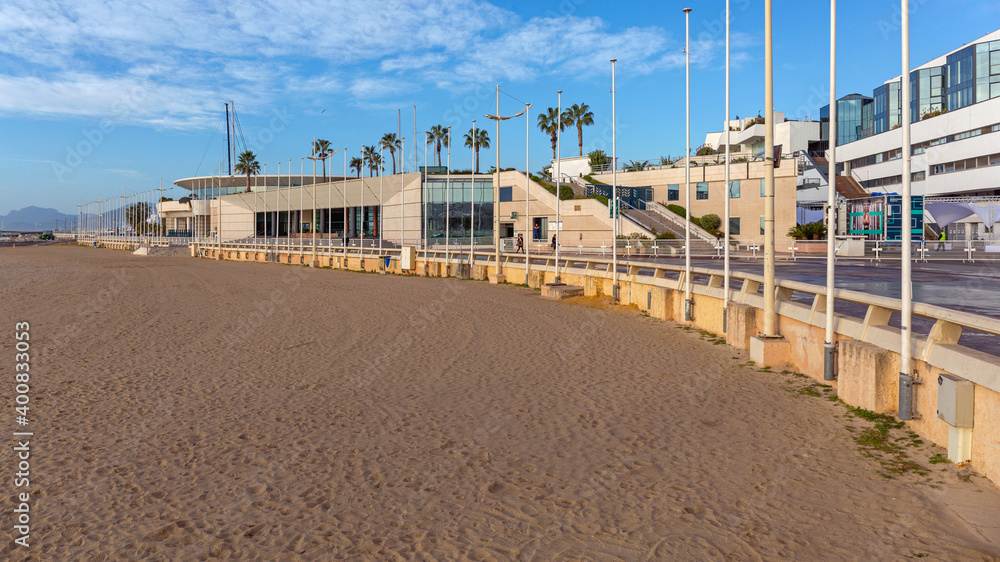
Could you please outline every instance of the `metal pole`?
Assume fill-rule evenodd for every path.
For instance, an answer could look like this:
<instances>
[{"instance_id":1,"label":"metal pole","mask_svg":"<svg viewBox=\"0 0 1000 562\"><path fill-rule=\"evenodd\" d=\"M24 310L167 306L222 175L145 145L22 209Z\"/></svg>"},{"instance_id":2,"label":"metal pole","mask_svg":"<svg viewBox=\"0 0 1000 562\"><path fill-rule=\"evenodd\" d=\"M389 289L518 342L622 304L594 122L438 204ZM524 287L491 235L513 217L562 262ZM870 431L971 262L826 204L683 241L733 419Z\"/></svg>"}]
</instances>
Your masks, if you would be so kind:
<instances>
[{"instance_id":1,"label":"metal pole","mask_svg":"<svg viewBox=\"0 0 1000 562\"><path fill-rule=\"evenodd\" d=\"M347 155L347 146L344 149L344 168L345 172L344 177L344 183L342 191L343 201L343 207L342 211L344 235L342 241L342 245L344 248L344 254L345 260L347 255L346 242L347 244L348 228L347 203L346 197L347 183L347 168L348 164ZM361 175L359 169L359 180Z\"/></svg>"},{"instance_id":2,"label":"metal pole","mask_svg":"<svg viewBox=\"0 0 1000 562\"><path fill-rule=\"evenodd\" d=\"M692 8L685 8L685 50L686 84L686 134L685 138L686 146L685 181L685 300L685 321L690 322L692 318L692 304L691 258L690 237L690 218L691 214L690 203L690 161L691 157L690 138L690 67L689 16Z\"/></svg>"},{"instance_id":3,"label":"metal pole","mask_svg":"<svg viewBox=\"0 0 1000 562\"><path fill-rule=\"evenodd\" d=\"M472 171L472 188L470 198L471 203L470 226L470 248L469 259L470 269L469 274L471 277L471 268L474 264L475 229L475 196L476 192L475 179L476 173L475 166L474 164ZM476 120L473 118L473 136L475 139L478 133L476 126ZM479 162L477 158L475 162Z\"/></svg>"},{"instance_id":4,"label":"metal pole","mask_svg":"<svg viewBox=\"0 0 1000 562\"><path fill-rule=\"evenodd\" d=\"M405 180L404 182L405 174L404 166L405 158L405 139L401 138L401 155L400 159L401 181L401 190L400 194L401 208L401 222L400 226L401 230L401 246L405 241Z\"/></svg>"},{"instance_id":5,"label":"metal pole","mask_svg":"<svg viewBox=\"0 0 1000 562\"><path fill-rule=\"evenodd\" d=\"M500 174L500 130L499 93L499 83L496 87L496 132L495 144L496 164L496 174L493 187L494 242L496 274L499 276L502 272L500 257L499 216L499 196Z\"/></svg>"},{"instance_id":6,"label":"metal pole","mask_svg":"<svg viewBox=\"0 0 1000 562\"><path fill-rule=\"evenodd\" d=\"M365 210L364 201L365 190L366 186L362 180L360 188L361 195L360 200L360 212L361 216L360 225L360 234L359 238L361 263L362 270L364 268L363 259L364 235ZM376 170L378 171L380 178L380 183L382 180L382 158L384 154L384 148L380 148L380 159L376 164Z\"/></svg>"},{"instance_id":7,"label":"metal pole","mask_svg":"<svg viewBox=\"0 0 1000 562\"><path fill-rule=\"evenodd\" d=\"M912 297L911 262L912 224L910 118L908 114L910 101L909 26L909 8L907 0L902 0L902 71L900 88L902 97L901 111L902 117L902 151L903 159L902 182L902 215L901 312L901 357L899 381L899 419L908 420L912 418L912 394L913 372L911 363L912 315Z\"/></svg>"},{"instance_id":8,"label":"metal pole","mask_svg":"<svg viewBox=\"0 0 1000 562\"><path fill-rule=\"evenodd\" d=\"M765 137L764 141L765 159L765 201L764 210L765 216L764 263L764 337L777 337L775 265L775 250L774 199L775 188L774 169L775 164L774 143L773 61L773 49L771 0L765 0Z\"/></svg>"},{"instance_id":9,"label":"metal pole","mask_svg":"<svg viewBox=\"0 0 1000 562\"><path fill-rule=\"evenodd\" d=\"M532 104L526 103L525 118L526 116L526 147L525 186L525 228L524 232L525 244L525 284L528 285L528 276L530 269L530 246L532 231L530 220L530 196L529 192L530 186L530 153L529 149L530 135L530 116L528 111Z\"/></svg>"},{"instance_id":10,"label":"metal pole","mask_svg":"<svg viewBox=\"0 0 1000 562\"><path fill-rule=\"evenodd\" d=\"M555 233L553 237L555 241L554 247L555 259L555 275L554 284L560 284L559 267L559 247L562 241L561 236L560 224L561 220L561 200L560 196L561 188L561 138L562 122L561 99L562 90L558 90L557 139L557 154L554 172L556 176L556 222Z\"/></svg>"},{"instance_id":11,"label":"metal pole","mask_svg":"<svg viewBox=\"0 0 1000 562\"><path fill-rule=\"evenodd\" d=\"M312 259L314 264L317 258L316 253L316 232L318 224L316 215L317 211L316 204L316 160L314 156L313 161L313 180L311 197L312 199L312 214L311 219L312 249ZM314 138L314 151L315 149L315 136Z\"/></svg>"},{"instance_id":12,"label":"metal pole","mask_svg":"<svg viewBox=\"0 0 1000 562\"><path fill-rule=\"evenodd\" d=\"M723 320L722 324L723 333L727 333L728 321L728 309L730 294L730 247L731 183L730 174L731 154L730 126L730 0L726 0L726 50L725 73L725 118L724 122L725 144L725 188L724 195L725 199L724 206L724 249Z\"/></svg>"},{"instance_id":13,"label":"metal pole","mask_svg":"<svg viewBox=\"0 0 1000 562\"><path fill-rule=\"evenodd\" d=\"M448 133L447 171L446 180L446 272L450 265L450 178L450 157L451 137L452 127L448 126ZM425 211L425 240L426 238L426 209Z\"/></svg>"},{"instance_id":14,"label":"metal pole","mask_svg":"<svg viewBox=\"0 0 1000 562\"><path fill-rule=\"evenodd\" d=\"M425 262L426 264L427 238L426 224L427 220L426 201L427 197L426 191L427 187L427 174L426 169L427 165L426 163L427 159L428 131L425 131L425 149L424 168L421 174L421 183L422 181L421 189L423 194L424 204L424 221L425 225L424 228L425 250ZM416 167L416 161L417 151L414 149L415 165ZM416 139L416 130L414 138Z\"/></svg>"},{"instance_id":15,"label":"metal pole","mask_svg":"<svg viewBox=\"0 0 1000 562\"><path fill-rule=\"evenodd\" d=\"M218 213L217 236L218 241L217 246L218 250L217 259L221 259L222 225L222 203L221 199L222 195L221 190L222 190L221 169L221 161L219 167L219 184L217 192L218 193L217 200Z\"/></svg>"},{"instance_id":16,"label":"metal pole","mask_svg":"<svg viewBox=\"0 0 1000 562\"><path fill-rule=\"evenodd\" d=\"M617 281L618 267L617 242L618 228L618 197L616 171L616 72L615 68L617 59L611 59L611 82L612 104L612 193L611 203L613 263L612 268L612 302L618 302L618 285Z\"/></svg>"},{"instance_id":17,"label":"metal pole","mask_svg":"<svg viewBox=\"0 0 1000 562\"><path fill-rule=\"evenodd\" d=\"M379 244L380 254L383 246L382 243L382 239L383 235L381 227L382 215L382 202L384 187L384 179L382 174L380 174L380 184L379 207L379 226L378 230L379 240ZM379 152L384 154L384 148Z\"/></svg>"},{"instance_id":18,"label":"metal pole","mask_svg":"<svg viewBox=\"0 0 1000 562\"><path fill-rule=\"evenodd\" d=\"M288 189L287 198L288 202L287 221L287 229L286 246L289 246L291 242L292 226L292 222L291 195L290 190L292 186L292 180L291 171L292 159L289 159L288 164Z\"/></svg>"},{"instance_id":19,"label":"metal pole","mask_svg":"<svg viewBox=\"0 0 1000 562\"><path fill-rule=\"evenodd\" d=\"M830 116L828 137L829 155L827 217L827 244L826 301L824 356L824 380L829 381L835 380L835 345L834 341L835 297L835 229L834 212L836 205L836 180L837 112L836 89L836 0L831 0L830 70Z\"/></svg>"}]
</instances>

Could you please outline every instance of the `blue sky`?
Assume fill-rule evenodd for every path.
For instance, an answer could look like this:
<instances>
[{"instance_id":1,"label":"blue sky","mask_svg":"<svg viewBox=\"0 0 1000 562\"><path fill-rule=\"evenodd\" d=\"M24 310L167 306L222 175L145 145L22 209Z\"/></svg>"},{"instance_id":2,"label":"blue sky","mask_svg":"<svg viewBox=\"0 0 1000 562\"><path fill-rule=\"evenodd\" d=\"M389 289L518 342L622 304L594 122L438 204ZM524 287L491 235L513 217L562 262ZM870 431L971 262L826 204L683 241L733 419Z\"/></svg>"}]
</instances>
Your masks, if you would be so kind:
<instances>
[{"instance_id":1,"label":"blue sky","mask_svg":"<svg viewBox=\"0 0 1000 562\"><path fill-rule=\"evenodd\" d=\"M225 154L224 101L234 100L247 141L270 173L292 158L295 172L316 136L357 155L362 144L373 144L386 132L396 132L399 109L411 170L414 104L419 133L418 158L423 161L422 131L436 124L453 125L456 139L494 108L494 86L501 85L501 113L513 114L532 101L531 169L536 172L552 157L548 138L534 127L535 115L557 102L556 90L563 90L563 105L586 102L595 113L596 125L584 129L584 151L610 147L610 58L617 58L618 152L623 161L684 153L684 6L692 6L692 146L700 145L707 131L720 130L724 115L724 0L610 3L575 0L492 3L480 0L299 1L89 1L7 0L0 9L0 215L31 204L76 214L76 202L96 199L98 195L153 188L179 178L214 173ZM829 3L774 1L775 105L790 118L816 118L828 98ZM864 93L900 72L899 2L840 1L838 7L838 94ZM914 67L1000 27L1000 4L984 0L911 0L911 61ZM732 0L732 114L744 117L763 111L763 1ZM503 125L501 165L524 168L524 120ZM471 168L471 152L457 139L452 154L452 168ZM576 131L563 134L563 156L577 153ZM496 159L492 149L481 154L485 170ZM343 157L338 153L331 164L333 173L342 173Z\"/></svg>"}]
</instances>

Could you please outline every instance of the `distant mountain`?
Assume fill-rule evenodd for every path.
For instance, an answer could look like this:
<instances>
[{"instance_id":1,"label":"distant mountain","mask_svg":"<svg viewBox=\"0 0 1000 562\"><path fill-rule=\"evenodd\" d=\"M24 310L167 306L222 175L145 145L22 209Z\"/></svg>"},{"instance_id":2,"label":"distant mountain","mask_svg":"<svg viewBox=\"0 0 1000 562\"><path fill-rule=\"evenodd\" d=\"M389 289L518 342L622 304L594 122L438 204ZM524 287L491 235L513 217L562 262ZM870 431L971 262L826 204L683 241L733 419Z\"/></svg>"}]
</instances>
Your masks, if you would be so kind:
<instances>
[{"instance_id":1,"label":"distant mountain","mask_svg":"<svg viewBox=\"0 0 1000 562\"><path fill-rule=\"evenodd\" d=\"M64 214L55 209L30 206L17 210L13 210L9 213L1 217L3 231L61 230L65 225L71 229L77 219L76 216Z\"/></svg>"}]
</instances>

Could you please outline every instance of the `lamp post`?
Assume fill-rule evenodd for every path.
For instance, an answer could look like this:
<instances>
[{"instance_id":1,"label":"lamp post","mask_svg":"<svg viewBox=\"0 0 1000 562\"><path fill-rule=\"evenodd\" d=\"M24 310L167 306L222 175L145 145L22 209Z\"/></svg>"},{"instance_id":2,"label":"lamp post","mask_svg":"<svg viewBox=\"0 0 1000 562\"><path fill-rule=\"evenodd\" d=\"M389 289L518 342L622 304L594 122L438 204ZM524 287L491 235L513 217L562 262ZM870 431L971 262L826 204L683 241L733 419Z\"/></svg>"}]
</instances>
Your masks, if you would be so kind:
<instances>
[{"instance_id":1,"label":"lamp post","mask_svg":"<svg viewBox=\"0 0 1000 562\"><path fill-rule=\"evenodd\" d=\"M834 339L835 301L834 297L835 287L835 231L834 212L836 204L836 172L837 114L836 89L836 0L831 0L830 68L830 116L828 137L829 153L827 218L827 254L825 331L824 354L824 380L829 381L835 380L835 348Z\"/></svg>"},{"instance_id":2,"label":"lamp post","mask_svg":"<svg viewBox=\"0 0 1000 562\"><path fill-rule=\"evenodd\" d=\"M693 303L692 296L690 233L690 218L691 214L690 203L690 163L691 159L690 136L690 43L689 18L692 8L685 8L685 42L686 94L686 133L685 137L686 145L685 188L685 321L690 322L692 318L692 307Z\"/></svg>"},{"instance_id":3,"label":"lamp post","mask_svg":"<svg viewBox=\"0 0 1000 562\"><path fill-rule=\"evenodd\" d=\"M497 279L500 280L502 272L500 260L499 216L499 194L500 172L500 132L499 125L501 119L499 109L499 83L496 87L496 134L495 143L496 147L495 151L496 159L495 174L496 174L493 186L493 208L495 263Z\"/></svg>"}]
</instances>

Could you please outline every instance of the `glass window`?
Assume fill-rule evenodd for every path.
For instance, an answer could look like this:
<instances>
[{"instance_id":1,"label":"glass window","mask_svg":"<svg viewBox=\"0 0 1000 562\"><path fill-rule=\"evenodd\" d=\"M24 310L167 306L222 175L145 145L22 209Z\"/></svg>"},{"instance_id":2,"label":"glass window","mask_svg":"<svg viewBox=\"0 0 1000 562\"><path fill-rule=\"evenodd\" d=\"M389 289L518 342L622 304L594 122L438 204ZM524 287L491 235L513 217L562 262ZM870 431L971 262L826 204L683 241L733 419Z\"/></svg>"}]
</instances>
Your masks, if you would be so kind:
<instances>
[{"instance_id":1,"label":"glass window","mask_svg":"<svg viewBox=\"0 0 1000 562\"><path fill-rule=\"evenodd\" d=\"M760 194L761 198L766 196L765 185L765 179L761 177L760 182Z\"/></svg>"},{"instance_id":2,"label":"glass window","mask_svg":"<svg viewBox=\"0 0 1000 562\"><path fill-rule=\"evenodd\" d=\"M762 215L760 218L760 234L762 237L765 233L765 219Z\"/></svg>"},{"instance_id":3,"label":"glass window","mask_svg":"<svg viewBox=\"0 0 1000 562\"><path fill-rule=\"evenodd\" d=\"M512 195L512 187L499 187L499 202L513 202Z\"/></svg>"},{"instance_id":4,"label":"glass window","mask_svg":"<svg viewBox=\"0 0 1000 562\"><path fill-rule=\"evenodd\" d=\"M740 235L740 217L731 217L729 222L730 226L730 235Z\"/></svg>"},{"instance_id":5,"label":"glass window","mask_svg":"<svg viewBox=\"0 0 1000 562\"><path fill-rule=\"evenodd\" d=\"M669 184L668 188L667 201L679 201L679 184Z\"/></svg>"},{"instance_id":6,"label":"glass window","mask_svg":"<svg viewBox=\"0 0 1000 562\"><path fill-rule=\"evenodd\" d=\"M701 200L708 200L709 196L708 182L698 182L696 185L696 199Z\"/></svg>"},{"instance_id":7,"label":"glass window","mask_svg":"<svg viewBox=\"0 0 1000 562\"><path fill-rule=\"evenodd\" d=\"M730 183L729 193L729 197L735 199L740 197L740 180L731 180Z\"/></svg>"}]
</instances>

